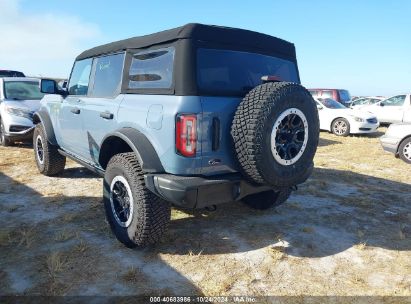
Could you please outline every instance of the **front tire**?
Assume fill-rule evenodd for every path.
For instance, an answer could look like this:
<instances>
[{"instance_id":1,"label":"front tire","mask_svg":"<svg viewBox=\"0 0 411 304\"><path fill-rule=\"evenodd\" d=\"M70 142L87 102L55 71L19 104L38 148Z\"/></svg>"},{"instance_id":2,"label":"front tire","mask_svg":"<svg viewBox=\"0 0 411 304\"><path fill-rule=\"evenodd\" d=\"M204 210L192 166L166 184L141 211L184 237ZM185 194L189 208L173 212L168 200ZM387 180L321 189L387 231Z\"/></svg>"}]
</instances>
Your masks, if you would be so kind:
<instances>
[{"instance_id":1,"label":"front tire","mask_svg":"<svg viewBox=\"0 0 411 304\"><path fill-rule=\"evenodd\" d=\"M33 147L37 166L40 173L47 176L51 176L56 175L63 171L65 167L66 162L66 158L58 152L58 148L48 142L44 129L43 125L40 123L35 126L33 137Z\"/></svg>"},{"instance_id":2,"label":"front tire","mask_svg":"<svg viewBox=\"0 0 411 304\"><path fill-rule=\"evenodd\" d=\"M144 175L135 153L120 153L112 157L107 166L104 179L103 196L106 216L111 228L117 239L128 247L143 247L158 242L161 237L165 232L169 222L171 214L170 204L154 194L145 186Z\"/></svg>"},{"instance_id":3,"label":"front tire","mask_svg":"<svg viewBox=\"0 0 411 304\"><path fill-rule=\"evenodd\" d=\"M350 125L348 121L344 118L338 118L334 120L331 127L332 131L332 133L338 136L342 136L345 137L349 135L350 133Z\"/></svg>"},{"instance_id":4,"label":"front tire","mask_svg":"<svg viewBox=\"0 0 411 304\"><path fill-rule=\"evenodd\" d=\"M400 144L398 152L399 152L399 157L405 162L409 164L411 164L411 137L408 137Z\"/></svg>"},{"instance_id":5,"label":"front tire","mask_svg":"<svg viewBox=\"0 0 411 304\"><path fill-rule=\"evenodd\" d=\"M5 135L5 129L2 121L0 118L0 145L6 147L11 145L12 143L9 138Z\"/></svg>"},{"instance_id":6,"label":"front tire","mask_svg":"<svg viewBox=\"0 0 411 304\"><path fill-rule=\"evenodd\" d=\"M274 207L278 206L286 202L289 197L291 193L291 189L283 189L285 190L277 191L271 190L249 195L243 198L242 201L248 206L253 209L261 210L265 210Z\"/></svg>"}]
</instances>

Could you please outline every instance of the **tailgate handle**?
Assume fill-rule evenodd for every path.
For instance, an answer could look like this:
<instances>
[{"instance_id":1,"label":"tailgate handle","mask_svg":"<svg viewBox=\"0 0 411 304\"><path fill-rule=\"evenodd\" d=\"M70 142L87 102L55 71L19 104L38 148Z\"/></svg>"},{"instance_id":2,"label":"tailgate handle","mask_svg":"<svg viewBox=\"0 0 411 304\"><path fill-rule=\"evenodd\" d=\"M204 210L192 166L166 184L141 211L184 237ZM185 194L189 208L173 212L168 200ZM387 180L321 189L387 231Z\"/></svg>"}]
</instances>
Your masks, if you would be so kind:
<instances>
[{"instance_id":1,"label":"tailgate handle","mask_svg":"<svg viewBox=\"0 0 411 304\"><path fill-rule=\"evenodd\" d=\"M219 149L220 145L220 121L218 117L213 117L212 122L212 150L215 151Z\"/></svg>"}]
</instances>

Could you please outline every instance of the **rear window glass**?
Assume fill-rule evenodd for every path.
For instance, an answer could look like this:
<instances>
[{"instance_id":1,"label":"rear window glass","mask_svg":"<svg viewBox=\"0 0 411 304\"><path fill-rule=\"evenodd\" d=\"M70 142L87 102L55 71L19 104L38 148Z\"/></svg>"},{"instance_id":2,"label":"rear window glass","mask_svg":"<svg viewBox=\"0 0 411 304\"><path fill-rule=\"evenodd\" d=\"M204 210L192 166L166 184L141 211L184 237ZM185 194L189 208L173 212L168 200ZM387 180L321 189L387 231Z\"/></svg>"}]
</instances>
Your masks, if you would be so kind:
<instances>
[{"instance_id":1,"label":"rear window glass","mask_svg":"<svg viewBox=\"0 0 411 304\"><path fill-rule=\"evenodd\" d=\"M22 72L14 71L5 70L1 70L0 73L0 77L25 77L25 76Z\"/></svg>"},{"instance_id":2,"label":"rear window glass","mask_svg":"<svg viewBox=\"0 0 411 304\"><path fill-rule=\"evenodd\" d=\"M129 83L128 87L131 89L149 89L153 88L158 89L169 89L172 85L173 71L175 48L172 47L165 48L147 51L139 52L132 55L132 60L129 75Z\"/></svg>"},{"instance_id":3,"label":"rear window glass","mask_svg":"<svg viewBox=\"0 0 411 304\"><path fill-rule=\"evenodd\" d=\"M229 50L205 49L200 48L197 52L197 81L200 92L204 94L219 95L227 95L240 96L244 95L253 88L262 83L261 77L266 75L279 77L283 81L299 82L296 65L290 61L270 56L253 53Z\"/></svg>"},{"instance_id":4,"label":"rear window glass","mask_svg":"<svg viewBox=\"0 0 411 304\"><path fill-rule=\"evenodd\" d=\"M349 91L345 90L339 90L340 101L346 102L351 100L351 97Z\"/></svg>"}]
</instances>

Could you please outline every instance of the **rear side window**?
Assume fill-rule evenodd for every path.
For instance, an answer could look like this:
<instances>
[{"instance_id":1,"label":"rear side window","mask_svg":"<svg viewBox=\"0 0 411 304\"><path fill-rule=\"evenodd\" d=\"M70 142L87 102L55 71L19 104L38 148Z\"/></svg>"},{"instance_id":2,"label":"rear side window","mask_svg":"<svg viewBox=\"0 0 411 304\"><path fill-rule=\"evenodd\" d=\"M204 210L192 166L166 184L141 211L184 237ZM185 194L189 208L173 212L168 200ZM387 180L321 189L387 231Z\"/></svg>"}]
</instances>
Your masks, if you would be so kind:
<instances>
[{"instance_id":1,"label":"rear side window","mask_svg":"<svg viewBox=\"0 0 411 304\"><path fill-rule=\"evenodd\" d=\"M333 93L333 91L329 90L324 90L322 91L321 92L321 98L329 98L333 99L334 98Z\"/></svg>"},{"instance_id":2,"label":"rear side window","mask_svg":"<svg viewBox=\"0 0 411 304\"><path fill-rule=\"evenodd\" d=\"M385 106L402 106L404 103L406 96L407 95L398 95L385 100L384 103Z\"/></svg>"},{"instance_id":3,"label":"rear side window","mask_svg":"<svg viewBox=\"0 0 411 304\"><path fill-rule=\"evenodd\" d=\"M351 100L351 97L349 91L345 90L339 90L339 93L340 101L346 102Z\"/></svg>"},{"instance_id":4,"label":"rear side window","mask_svg":"<svg viewBox=\"0 0 411 304\"><path fill-rule=\"evenodd\" d=\"M124 57L124 53L118 54L101 57L94 59L94 68L95 72L93 88L90 93L90 96L95 97L112 97L118 95L120 91Z\"/></svg>"},{"instance_id":5,"label":"rear side window","mask_svg":"<svg viewBox=\"0 0 411 304\"><path fill-rule=\"evenodd\" d=\"M298 74L296 66L294 62L272 56L265 55L240 51L212 49L206 49L200 48L197 52L197 84L202 94L209 95L223 95L242 96L256 86L262 83L261 76L278 76L282 81L299 82Z\"/></svg>"},{"instance_id":6,"label":"rear side window","mask_svg":"<svg viewBox=\"0 0 411 304\"><path fill-rule=\"evenodd\" d=\"M79 96L87 95L88 91L89 81L92 63L92 59L86 59L75 62L70 79L68 89L69 87L69 94L72 95L81 95Z\"/></svg>"},{"instance_id":7,"label":"rear side window","mask_svg":"<svg viewBox=\"0 0 411 304\"><path fill-rule=\"evenodd\" d=\"M132 59L129 74L129 82L128 87L131 89L168 89L172 87L173 71L175 48L173 47L168 47L166 48L139 52L132 55Z\"/></svg>"}]
</instances>

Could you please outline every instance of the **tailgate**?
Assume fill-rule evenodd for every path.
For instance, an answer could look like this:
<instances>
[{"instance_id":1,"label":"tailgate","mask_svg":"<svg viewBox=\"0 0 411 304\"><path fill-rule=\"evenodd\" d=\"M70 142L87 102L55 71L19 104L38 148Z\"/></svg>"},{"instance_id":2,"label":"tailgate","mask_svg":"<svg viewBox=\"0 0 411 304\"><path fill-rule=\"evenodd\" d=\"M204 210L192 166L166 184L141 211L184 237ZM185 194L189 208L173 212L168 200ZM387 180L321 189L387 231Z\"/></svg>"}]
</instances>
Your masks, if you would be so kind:
<instances>
[{"instance_id":1,"label":"tailgate","mask_svg":"<svg viewBox=\"0 0 411 304\"><path fill-rule=\"evenodd\" d=\"M241 98L225 97L200 97L201 100L202 112L200 127L201 136L202 174L207 175L224 174L222 173L236 172L237 169L230 131L233 118L238 105L241 101Z\"/></svg>"}]
</instances>

